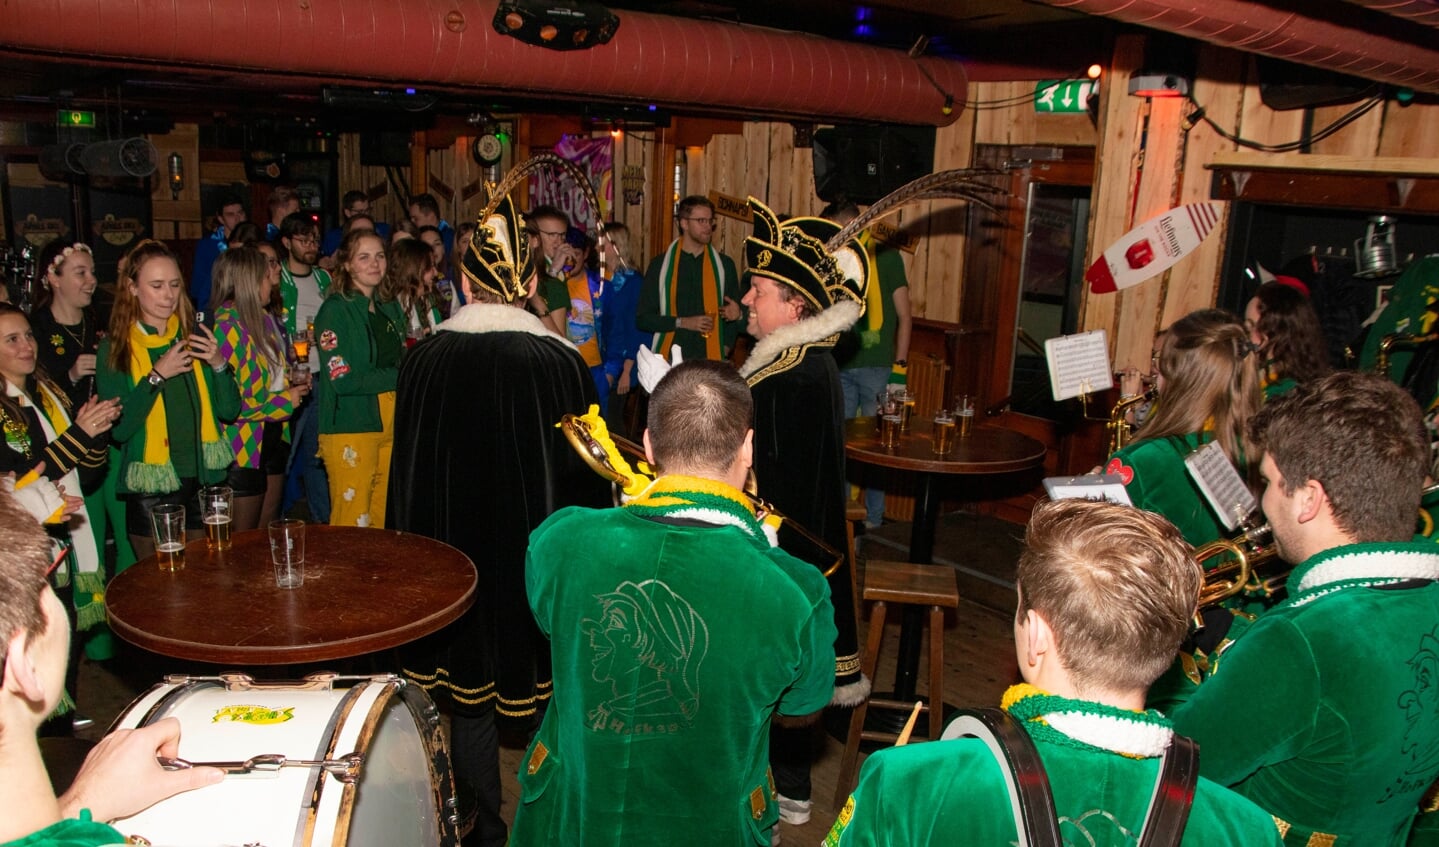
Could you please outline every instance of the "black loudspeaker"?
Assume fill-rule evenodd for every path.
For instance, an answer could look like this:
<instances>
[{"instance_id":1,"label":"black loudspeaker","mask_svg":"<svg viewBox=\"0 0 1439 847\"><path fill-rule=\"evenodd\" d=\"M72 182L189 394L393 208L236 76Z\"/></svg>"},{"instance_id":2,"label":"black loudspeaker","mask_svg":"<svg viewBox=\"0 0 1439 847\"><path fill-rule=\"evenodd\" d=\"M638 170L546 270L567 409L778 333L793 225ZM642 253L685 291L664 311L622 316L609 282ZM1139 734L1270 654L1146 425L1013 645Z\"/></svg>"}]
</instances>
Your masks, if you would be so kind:
<instances>
[{"instance_id":1,"label":"black loudspeaker","mask_svg":"<svg viewBox=\"0 0 1439 847\"><path fill-rule=\"evenodd\" d=\"M367 131L360 134L360 152L362 166L395 167L407 167L411 165L411 149L412 133L400 131Z\"/></svg>"},{"instance_id":2,"label":"black loudspeaker","mask_svg":"<svg viewBox=\"0 0 1439 847\"><path fill-rule=\"evenodd\" d=\"M1289 63L1265 57L1258 57L1256 61L1261 99L1264 105L1273 110L1285 110L1341 104L1357 101L1374 90L1374 84L1357 78L1321 69Z\"/></svg>"},{"instance_id":3,"label":"black loudspeaker","mask_svg":"<svg viewBox=\"0 0 1439 847\"><path fill-rule=\"evenodd\" d=\"M619 19L602 4L588 0L501 0L492 22L496 31L503 35L509 35L525 43L558 51L585 49L609 42L620 24Z\"/></svg>"},{"instance_id":4,"label":"black loudspeaker","mask_svg":"<svg viewBox=\"0 0 1439 847\"><path fill-rule=\"evenodd\" d=\"M813 137L813 158L816 193L821 200L832 202L841 197L861 205L870 204L899 187L932 171L936 130L932 127L884 126L837 126L816 131Z\"/></svg>"}]
</instances>

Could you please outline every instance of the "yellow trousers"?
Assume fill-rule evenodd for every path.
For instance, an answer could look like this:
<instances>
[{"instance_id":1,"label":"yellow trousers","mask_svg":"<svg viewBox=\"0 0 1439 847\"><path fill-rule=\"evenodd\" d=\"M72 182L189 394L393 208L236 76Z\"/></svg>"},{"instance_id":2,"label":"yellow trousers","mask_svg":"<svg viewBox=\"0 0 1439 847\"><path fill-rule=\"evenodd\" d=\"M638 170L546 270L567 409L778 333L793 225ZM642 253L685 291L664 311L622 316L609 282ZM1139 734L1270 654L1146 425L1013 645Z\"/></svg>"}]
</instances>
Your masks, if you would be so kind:
<instances>
[{"instance_id":1,"label":"yellow trousers","mask_svg":"<svg viewBox=\"0 0 1439 847\"><path fill-rule=\"evenodd\" d=\"M384 527L388 481L393 443L395 392L385 392L378 395L382 428L381 432L319 434L319 454L325 462L331 498L331 526Z\"/></svg>"}]
</instances>

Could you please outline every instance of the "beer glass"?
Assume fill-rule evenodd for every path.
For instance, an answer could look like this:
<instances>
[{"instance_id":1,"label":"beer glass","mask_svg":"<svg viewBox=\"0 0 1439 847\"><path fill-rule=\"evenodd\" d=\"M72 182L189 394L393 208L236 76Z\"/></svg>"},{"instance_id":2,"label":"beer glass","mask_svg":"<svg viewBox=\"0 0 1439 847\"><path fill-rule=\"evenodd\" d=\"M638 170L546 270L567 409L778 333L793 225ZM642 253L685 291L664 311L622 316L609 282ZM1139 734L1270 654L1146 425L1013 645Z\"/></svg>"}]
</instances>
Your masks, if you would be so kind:
<instances>
[{"instance_id":1,"label":"beer glass","mask_svg":"<svg viewBox=\"0 0 1439 847\"><path fill-rule=\"evenodd\" d=\"M906 389L902 389L894 393L901 404L901 431L906 432L910 431L916 398L914 394Z\"/></svg>"},{"instance_id":2,"label":"beer glass","mask_svg":"<svg viewBox=\"0 0 1439 847\"><path fill-rule=\"evenodd\" d=\"M185 566L185 509L184 505L162 504L152 508L150 513L157 560L161 571L171 572L183 570Z\"/></svg>"},{"instance_id":3,"label":"beer glass","mask_svg":"<svg viewBox=\"0 0 1439 847\"><path fill-rule=\"evenodd\" d=\"M896 395L885 395L881 400L876 411L880 418L879 435L881 443L886 449L894 449L898 446L902 425L902 414L903 404Z\"/></svg>"},{"instance_id":4,"label":"beer glass","mask_svg":"<svg viewBox=\"0 0 1439 847\"><path fill-rule=\"evenodd\" d=\"M274 566L276 587L283 589L293 589L303 586L305 575L305 522L295 519L281 519L270 522L268 528L272 561Z\"/></svg>"},{"instance_id":5,"label":"beer glass","mask_svg":"<svg viewBox=\"0 0 1439 847\"><path fill-rule=\"evenodd\" d=\"M202 520L206 533L207 546L210 551L215 552L227 550L231 547L233 492L229 486L218 485L204 487L200 493L200 500Z\"/></svg>"},{"instance_id":6,"label":"beer glass","mask_svg":"<svg viewBox=\"0 0 1439 847\"><path fill-rule=\"evenodd\" d=\"M938 455L943 456L948 455L953 449L957 426L955 418L948 410L940 410L934 417L931 432L931 440L933 452Z\"/></svg>"},{"instance_id":7,"label":"beer glass","mask_svg":"<svg viewBox=\"0 0 1439 847\"><path fill-rule=\"evenodd\" d=\"M971 434L975 414L974 399L972 395L962 394L957 396L953 413L959 422L959 438L968 438Z\"/></svg>"}]
</instances>

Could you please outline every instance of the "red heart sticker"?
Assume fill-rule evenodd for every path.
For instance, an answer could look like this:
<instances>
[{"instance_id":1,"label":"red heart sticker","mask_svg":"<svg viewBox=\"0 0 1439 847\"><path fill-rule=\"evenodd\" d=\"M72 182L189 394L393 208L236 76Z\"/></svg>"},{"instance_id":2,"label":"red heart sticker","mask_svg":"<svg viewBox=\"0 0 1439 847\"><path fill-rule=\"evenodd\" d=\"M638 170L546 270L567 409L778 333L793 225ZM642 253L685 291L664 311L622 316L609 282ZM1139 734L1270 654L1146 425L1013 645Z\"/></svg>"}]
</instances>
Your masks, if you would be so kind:
<instances>
[{"instance_id":1,"label":"red heart sticker","mask_svg":"<svg viewBox=\"0 0 1439 847\"><path fill-rule=\"evenodd\" d=\"M1104 469L1106 474L1115 474L1119 475L1123 483L1127 485L1132 481L1134 473L1132 468L1123 464L1120 459L1116 457L1111 459Z\"/></svg>"}]
</instances>

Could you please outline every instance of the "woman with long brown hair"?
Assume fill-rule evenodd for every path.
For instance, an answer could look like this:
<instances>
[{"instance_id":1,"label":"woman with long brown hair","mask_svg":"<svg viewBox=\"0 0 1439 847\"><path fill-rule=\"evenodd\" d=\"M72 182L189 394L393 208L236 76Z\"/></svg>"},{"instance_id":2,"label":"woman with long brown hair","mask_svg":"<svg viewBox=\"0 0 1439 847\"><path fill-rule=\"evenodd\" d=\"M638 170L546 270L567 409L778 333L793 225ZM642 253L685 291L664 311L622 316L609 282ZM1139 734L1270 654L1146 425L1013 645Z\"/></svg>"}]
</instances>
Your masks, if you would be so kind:
<instances>
[{"instance_id":1,"label":"woman with long brown hair","mask_svg":"<svg viewBox=\"0 0 1439 847\"><path fill-rule=\"evenodd\" d=\"M1287 393L1300 383L1323 377L1332 371L1321 326L1316 312L1305 293L1288 284L1272 281L1261 284L1245 308L1245 326L1260 355L1262 388L1266 399Z\"/></svg>"},{"instance_id":2,"label":"woman with long brown hair","mask_svg":"<svg viewBox=\"0 0 1439 847\"><path fill-rule=\"evenodd\" d=\"M314 322L320 365L318 384L320 454L327 464L331 504L331 525L383 527L393 438L395 395L399 362L405 350L405 321L398 304L376 296L389 272L384 241L372 231L356 230L345 236L336 252L336 267L330 292L318 312Z\"/></svg>"},{"instance_id":3,"label":"woman with long brown hair","mask_svg":"<svg viewBox=\"0 0 1439 847\"><path fill-rule=\"evenodd\" d=\"M436 285L439 274L435 261L433 249L420 240L408 239L389 247L387 258L388 271L379 293L380 300L396 302L404 315L407 342L411 344L430 335L442 319Z\"/></svg>"},{"instance_id":4,"label":"woman with long brown hair","mask_svg":"<svg viewBox=\"0 0 1439 847\"><path fill-rule=\"evenodd\" d=\"M1164 334L1157 360L1156 403L1133 441L1111 456L1105 471L1121 475L1132 503L1137 507L1163 515L1176 525L1189 543L1197 546L1219 537L1224 529L1187 471L1183 458L1209 442L1216 442L1244 480L1252 479L1259 457L1245 452L1243 445L1244 428L1261 403L1255 350L1241 321L1223 310L1207 309L1191 313L1172 324Z\"/></svg>"},{"instance_id":5,"label":"woman with long brown hair","mask_svg":"<svg viewBox=\"0 0 1439 847\"><path fill-rule=\"evenodd\" d=\"M286 344L275 317L266 310L278 281L278 260L255 246L243 246L223 252L213 267L216 333L222 353L235 376L240 395L240 412L237 420L224 426L224 436L235 452L235 466L229 470L228 483L234 494L233 531L257 528L278 517L289 450L285 425L310 389L309 381L292 385L288 377Z\"/></svg>"},{"instance_id":6,"label":"woman with long brown hair","mask_svg":"<svg viewBox=\"0 0 1439 847\"><path fill-rule=\"evenodd\" d=\"M237 386L213 333L197 321L176 258L162 242L145 239L127 254L107 334L98 352L97 383L101 399L120 398L125 411L111 434L120 451L116 492L127 501L126 523L137 556L144 557L153 551L149 511L160 504L185 505L187 534L198 539L202 529L197 497L200 486L222 482L235 455L222 434L221 421L234 420L240 411Z\"/></svg>"}]
</instances>

